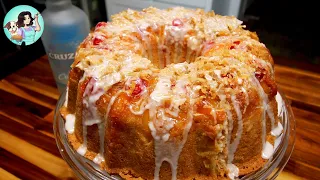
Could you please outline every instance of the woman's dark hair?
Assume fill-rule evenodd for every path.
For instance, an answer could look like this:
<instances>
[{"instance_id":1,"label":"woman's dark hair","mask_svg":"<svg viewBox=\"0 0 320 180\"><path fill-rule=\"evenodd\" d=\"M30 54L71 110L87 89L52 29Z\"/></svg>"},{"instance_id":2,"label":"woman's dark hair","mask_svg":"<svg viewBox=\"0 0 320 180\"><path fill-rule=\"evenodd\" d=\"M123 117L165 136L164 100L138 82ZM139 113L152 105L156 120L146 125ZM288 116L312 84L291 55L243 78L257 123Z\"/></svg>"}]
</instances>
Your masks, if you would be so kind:
<instances>
[{"instance_id":1,"label":"woman's dark hair","mask_svg":"<svg viewBox=\"0 0 320 180\"><path fill-rule=\"evenodd\" d=\"M25 23L24 25L25 15L29 15L30 19L31 19L29 24L27 25L29 26L33 25L33 21L34 19L32 17L31 13L28 11L25 11L21 12L18 16L17 26L20 28L20 27L24 27Z\"/></svg>"}]
</instances>

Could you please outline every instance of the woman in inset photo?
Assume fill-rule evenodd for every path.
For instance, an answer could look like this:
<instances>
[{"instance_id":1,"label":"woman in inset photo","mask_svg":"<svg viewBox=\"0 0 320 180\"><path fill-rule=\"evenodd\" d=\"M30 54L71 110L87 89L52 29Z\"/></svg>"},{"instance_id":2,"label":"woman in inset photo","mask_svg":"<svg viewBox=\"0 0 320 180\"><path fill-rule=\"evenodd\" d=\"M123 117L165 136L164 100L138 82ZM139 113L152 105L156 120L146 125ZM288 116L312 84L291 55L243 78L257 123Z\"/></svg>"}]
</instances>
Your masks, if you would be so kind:
<instances>
[{"instance_id":1,"label":"woman in inset photo","mask_svg":"<svg viewBox=\"0 0 320 180\"><path fill-rule=\"evenodd\" d=\"M17 26L18 26L22 41L24 41L26 45L32 44L35 40L35 38L36 32L41 30L41 28L38 22L38 14L34 14L34 19L29 11L22 11L18 16ZM35 21L35 25L33 25L33 21Z\"/></svg>"}]
</instances>

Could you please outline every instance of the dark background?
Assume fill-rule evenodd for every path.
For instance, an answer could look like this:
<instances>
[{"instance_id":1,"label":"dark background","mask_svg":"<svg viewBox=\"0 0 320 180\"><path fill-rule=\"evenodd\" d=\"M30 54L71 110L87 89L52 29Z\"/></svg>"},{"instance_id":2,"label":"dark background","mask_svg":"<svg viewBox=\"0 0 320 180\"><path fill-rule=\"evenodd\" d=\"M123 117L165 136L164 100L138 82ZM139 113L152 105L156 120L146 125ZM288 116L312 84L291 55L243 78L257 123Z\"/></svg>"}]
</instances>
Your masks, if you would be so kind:
<instances>
[{"instance_id":1,"label":"dark background","mask_svg":"<svg viewBox=\"0 0 320 180\"><path fill-rule=\"evenodd\" d=\"M257 32L261 42L265 43L271 53L275 58L277 64L282 64L319 72L320 70L320 52L319 54L320 32L318 26L319 23L320 11L316 1L307 0L303 1L277 0L255 0L246 8L245 13L242 19L249 30ZM46 54L40 39L31 46L19 47L10 42L4 34L0 33L1 42L0 55L0 79L13 72L25 66L36 59ZM35 7L40 13L45 9L44 0L0 0L1 6L0 16L2 23L6 12L15 6L23 4ZM99 8L90 12L90 20L93 25L100 21L105 21L106 17L105 2L96 0ZM73 4L80 6L79 1L73 0Z\"/></svg>"},{"instance_id":2,"label":"dark background","mask_svg":"<svg viewBox=\"0 0 320 180\"><path fill-rule=\"evenodd\" d=\"M305 0L306 1L274 0L256 0L248 7L245 14L248 26L248 29L257 32L261 40L270 50L273 56L280 57L278 63L285 63L286 65L295 64L307 67L300 67L319 72L320 56L319 46L320 40L320 32L318 26L320 22L320 10L317 1ZM283 59L288 62L279 62Z\"/></svg>"}]
</instances>

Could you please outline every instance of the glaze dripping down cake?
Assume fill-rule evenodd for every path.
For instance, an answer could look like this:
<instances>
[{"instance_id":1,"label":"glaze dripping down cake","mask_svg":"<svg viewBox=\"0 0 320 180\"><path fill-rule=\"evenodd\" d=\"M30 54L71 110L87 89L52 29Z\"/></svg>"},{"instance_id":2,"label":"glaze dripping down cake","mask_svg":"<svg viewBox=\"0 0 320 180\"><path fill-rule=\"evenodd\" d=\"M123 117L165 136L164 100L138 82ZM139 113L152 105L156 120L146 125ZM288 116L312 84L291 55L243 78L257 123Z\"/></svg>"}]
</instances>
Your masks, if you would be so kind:
<instances>
[{"instance_id":1,"label":"glaze dripping down cake","mask_svg":"<svg viewBox=\"0 0 320 180\"><path fill-rule=\"evenodd\" d=\"M65 126L70 144L78 153L94 162L111 174L118 174L125 179L231 179L251 173L263 167L271 156L276 146L275 141L282 132L282 126L278 118L277 91L273 69L273 59L264 44L260 43L256 34L245 29L241 21L233 17L217 15L213 12L206 12L200 9L195 10L178 7L162 10L151 7L141 11L127 10L114 15L111 22L100 22L77 49L75 60L70 71L65 105L59 110L66 122Z\"/></svg>"}]
</instances>

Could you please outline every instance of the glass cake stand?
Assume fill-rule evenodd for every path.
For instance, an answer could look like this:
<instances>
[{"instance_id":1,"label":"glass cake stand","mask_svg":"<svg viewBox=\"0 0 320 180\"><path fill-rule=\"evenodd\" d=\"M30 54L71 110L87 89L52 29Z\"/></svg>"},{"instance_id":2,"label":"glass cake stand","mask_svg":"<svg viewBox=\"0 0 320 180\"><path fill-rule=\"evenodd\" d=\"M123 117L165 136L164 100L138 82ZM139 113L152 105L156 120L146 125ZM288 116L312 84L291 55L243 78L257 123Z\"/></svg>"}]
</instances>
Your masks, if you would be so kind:
<instances>
[{"instance_id":1,"label":"glass cake stand","mask_svg":"<svg viewBox=\"0 0 320 180\"><path fill-rule=\"evenodd\" d=\"M91 161L78 154L71 146L68 142L67 135L64 125L64 121L59 112L59 110L63 105L65 101L65 92L63 92L60 97L57 103L54 116L54 133L57 145L60 152L63 158L68 164L74 172L77 178L86 180L89 179L99 179L120 180L121 178L120 176L108 174L106 171L100 169L98 165ZM283 169L287 163L291 155L294 148L295 140L295 121L293 113L289 103L282 92L280 90L280 94L284 102L287 111L281 119L283 127L283 133L282 138L279 145L275 151L272 158L271 157L264 167L257 171L247 175L238 179L242 180L261 179L266 179L271 180L276 178Z\"/></svg>"}]
</instances>

